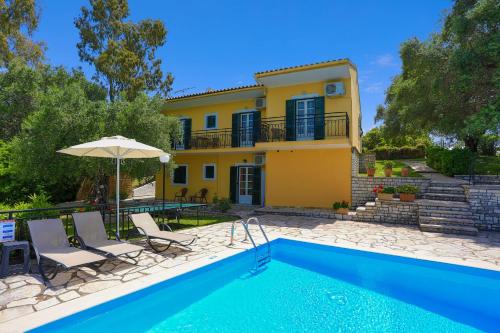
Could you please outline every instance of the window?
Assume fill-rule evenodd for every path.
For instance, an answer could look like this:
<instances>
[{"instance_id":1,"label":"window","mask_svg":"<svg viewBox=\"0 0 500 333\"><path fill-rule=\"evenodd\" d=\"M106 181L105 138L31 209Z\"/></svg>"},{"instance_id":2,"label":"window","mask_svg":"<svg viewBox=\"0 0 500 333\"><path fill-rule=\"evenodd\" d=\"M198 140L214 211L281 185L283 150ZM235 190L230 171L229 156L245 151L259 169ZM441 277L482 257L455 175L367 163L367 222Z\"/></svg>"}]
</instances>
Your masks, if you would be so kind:
<instances>
[{"instance_id":1,"label":"window","mask_svg":"<svg viewBox=\"0 0 500 333\"><path fill-rule=\"evenodd\" d=\"M183 185L187 185L188 179L188 166L186 165L177 165L179 166L175 169L174 169L172 181L173 184Z\"/></svg>"},{"instance_id":2,"label":"window","mask_svg":"<svg viewBox=\"0 0 500 333\"><path fill-rule=\"evenodd\" d=\"M215 180L216 176L216 168L215 164L204 164L203 167L203 179L206 180Z\"/></svg>"},{"instance_id":3,"label":"window","mask_svg":"<svg viewBox=\"0 0 500 333\"><path fill-rule=\"evenodd\" d=\"M212 129L216 129L217 127L217 114L215 113L211 113L213 114L206 114L205 117L205 129L207 130Z\"/></svg>"}]
</instances>

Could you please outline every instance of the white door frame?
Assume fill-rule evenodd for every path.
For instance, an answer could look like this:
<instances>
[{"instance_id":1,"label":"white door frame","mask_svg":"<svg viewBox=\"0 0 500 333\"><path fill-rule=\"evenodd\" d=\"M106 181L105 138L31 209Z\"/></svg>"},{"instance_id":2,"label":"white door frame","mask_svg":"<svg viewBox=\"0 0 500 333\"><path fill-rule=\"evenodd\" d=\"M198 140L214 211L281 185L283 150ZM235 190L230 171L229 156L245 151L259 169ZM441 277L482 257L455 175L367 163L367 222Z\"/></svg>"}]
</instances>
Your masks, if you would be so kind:
<instances>
[{"instance_id":1,"label":"white door frame","mask_svg":"<svg viewBox=\"0 0 500 333\"><path fill-rule=\"evenodd\" d=\"M249 112L245 113L240 113L239 116L239 127L240 131L239 140L240 147L248 147L253 146L253 121L254 113L252 112ZM247 126L243 128L243 119L246 118L246 122ZM250 122L251 119L252 126L248 126Z\"/></svg>"},{"instance_id":2,"label":"white door frame","mask_svg":"<svg viewBox=\"0 0 500 333\"><path fill-rule=\"evenodd\" d=\"M296 136L297 140L310 140L314 139L314 115L315 111L314 104L314 99L302 99L296 101L296 121L297 127ZM303 103L304 107L304 118L301 120L302 124L302 130L303 132L300 136L298 129L299 118L298 111L298 107L299 103ZM308 113L308 108L307 106L308 102L312 102L313 106L312 113L310 116ZM312 135L307 135L310 131L309 125L312 121Z\"/></svg>"},{"instance_id":3,"label":"white door frame","mask_svg":"<svg viewBox=\"0 0 500 333\"><path fill-rule=\"evenodd\" d=\"M252 204L252 200L253 180L254 165L239 165L238 168L238 204ZM243 169L245 172L245 180L243 182L241 178ZM252 169L252 174L253 175L249 176L249 170ZM243 189L244 194L241 193Z\"/></svg>"}]
</instances>

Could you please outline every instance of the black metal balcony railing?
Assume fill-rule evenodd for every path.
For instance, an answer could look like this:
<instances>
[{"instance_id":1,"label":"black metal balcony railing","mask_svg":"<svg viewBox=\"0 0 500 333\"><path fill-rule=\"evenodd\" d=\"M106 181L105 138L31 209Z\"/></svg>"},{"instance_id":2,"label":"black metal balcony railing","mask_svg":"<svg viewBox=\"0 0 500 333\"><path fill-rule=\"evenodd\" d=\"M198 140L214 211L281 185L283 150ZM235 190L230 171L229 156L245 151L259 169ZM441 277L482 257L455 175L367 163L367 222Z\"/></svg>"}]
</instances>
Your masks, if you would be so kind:
<instances>
[{"instance_id":1,"label":"black metal balcony railing","mask_svg":"<svg viewBox=\"0 0 500 333\"><path fill-rule=\"evenodd\" d=\"M259 131L254 132L253 128L241 129L234 133L231 128L227 128L215 130L207 130L193 131L189 139L184 142L175 144L174 148L178 150L189 149L208 149L238 147L249 147L254 146L255 142L273 142L293 140L314 140L320 137L324 139L339 137L349 137L349 119L347 113L326 113L323 119L318 119L314 116L308 117L297 118L293 128L287 128L286 116L267 118L262 118Z\"/></svg>"},{"instance_id":2,"label":"black metal balcony railing","mask_svg":"<svg viewBox=\"0 0 500 333\"><path fill-rule=\"evenodd\" d=\"M323 122L323 128L320 128L321 132L320 136L324 139L338 137L349 137L349 121L347 113L326 113L323 120L318 121L314 116L309 117L297 118L293 128L287 128L286 117L276 117L264 119L262 120L260 140L262 142L269 142L286 141L292 137L296 140L314 140L318 135L318 127L317 123Z\"/></svg>"}]
</instances>

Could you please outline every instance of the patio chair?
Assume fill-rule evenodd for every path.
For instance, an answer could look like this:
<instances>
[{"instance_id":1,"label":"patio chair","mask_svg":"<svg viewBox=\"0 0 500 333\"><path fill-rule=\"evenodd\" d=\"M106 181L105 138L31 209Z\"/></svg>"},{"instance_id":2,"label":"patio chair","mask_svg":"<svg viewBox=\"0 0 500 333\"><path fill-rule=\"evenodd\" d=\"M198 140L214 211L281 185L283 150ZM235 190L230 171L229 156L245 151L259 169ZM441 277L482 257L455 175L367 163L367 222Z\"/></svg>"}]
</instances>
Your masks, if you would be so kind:
<instances>
[{"instance_id":1,"label":"patio chair","mask_svg":"<svg viewBox=\"0 0 500 333\"><path fill-rule=\"evenodd\" d=\"M204 203L203 202L207 203L207 199L206 197L208 193L208 189L204 188L203 188L194 195L190 197L191 201L190 199L191 202L196 202L196 200L199 200L200 203Z\"/></svg>"},{"instance_id":2,"label":"patio chair","mask_svg":"<svg viewBox=\"0 0 500 333\"><path fill-rule=\"evenodd\" d=\"M28 221L28 225L32 243L36 255L38 268L40 274L45 282L54 278L61 269L68 269L88 265L101 266L107 258L105 256L81 249L72 247L69 242L61 219L48 219L44 220L34 220ZM44 266L51 265L50 269Z\"/></svg>"},{"instance_id":3,"label":"patio chair","mask_svg":"<svg viewBox=\"0 0 500 333\"><path fill-rule=\"evenodd\" d=\"M121 241L117 235L115 235L116 240L108 239L101 213L97 211L90 211L92 212L72 213L75 230L75 234L74 238L81 248L93 250L100 252L107 256L116 257L124 255L131 259L137 258L142 252L144 248L140 246Z\"/></svg>"},{"instance_id":4,"label":"patio chair","mask_svg":"<svg viewBox=\"0 0 500 333\"><path fill-rule=\"evenodd\" d=\"M167 250L173 243L184 247L190 250L189 246L195 242L197 238L196 236L179 233L174 233L168 224L160 224L161 229L149 213L141 213L137 214L132 214L129 216L133 223L139 234L145 237L146 241L155 252L162 252ZM168 242L168 244L162 247L159 243L154 244L152 240L163 240Z\"/></svg>"},{"instance_id":5,"label":"patio chair","mask_svg":"<svg viewBox=\"0 0 500 333\"><path fill-rule=\"evenodd\" d=\"M179 202L187 202L187 196L188 188L182 188L179 192L175 193L175 196L174 201L178 201L176 200L179 199Z\"/></svg>"}]
</instances>

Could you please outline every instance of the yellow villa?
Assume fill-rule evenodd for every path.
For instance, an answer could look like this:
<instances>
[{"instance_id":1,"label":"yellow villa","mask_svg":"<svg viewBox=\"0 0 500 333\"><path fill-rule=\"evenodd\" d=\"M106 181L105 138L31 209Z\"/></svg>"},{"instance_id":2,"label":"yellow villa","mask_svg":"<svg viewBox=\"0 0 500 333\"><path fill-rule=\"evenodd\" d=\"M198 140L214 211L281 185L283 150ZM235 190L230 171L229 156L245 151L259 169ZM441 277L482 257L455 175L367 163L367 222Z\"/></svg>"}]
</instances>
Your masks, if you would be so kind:
<instances>
[{"instance_id":1,"label":"yellow villa","mask_svg":"<svg viewBox=\"0 0 500 333\"><path fill-rule=\"evenodd\" d=\"M171 198L184 188L188 189L187 198L204 188L208 190L208 202L216 195L220 198L229 198L233 203L272 206L329 207L336 201L351 201L351 174L357 170L358 155L361 150L361 124L360 101L356 67L347 59L337 60L259 72L255 74L255 85L210 91L166 99L164 114L179 117L183 131L183 139L175 144L175 162L178 166L171 175L166 175L166 197ZM162 198L162 174L157 177L156 197Z\"/></svg>"}]
</instances>

